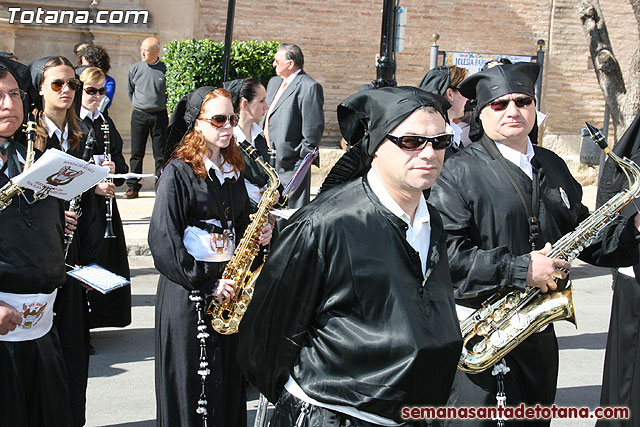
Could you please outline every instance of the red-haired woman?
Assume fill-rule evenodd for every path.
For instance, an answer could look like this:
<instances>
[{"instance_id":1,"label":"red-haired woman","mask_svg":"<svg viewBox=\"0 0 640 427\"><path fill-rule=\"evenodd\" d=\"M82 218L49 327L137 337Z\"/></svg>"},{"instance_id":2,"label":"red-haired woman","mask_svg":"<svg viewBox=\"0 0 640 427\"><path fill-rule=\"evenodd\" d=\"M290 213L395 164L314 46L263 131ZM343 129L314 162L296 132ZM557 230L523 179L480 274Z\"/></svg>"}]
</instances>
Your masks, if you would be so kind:
<instances>
[{"instance_id":1,"label":"red-haired woman","mask_svg":"<svg viewBox=\"0 0 640 427\"><path fill-rule=\"evenodd\" d=\"M238 119L233 110L231 95L227 90L204 87L193 92L181 100L172 119L172 124L187 131L163 172L159 181L149 232L149 243L156 267L161 274L158 285L156 307L156 390L158 426L202 426L204 414L212 426L246 426L246 401L243 378L236 361L237 335L219 335L211 327L209 319L204 320L205 299L209 294L220 300L232 298L236 286L232 281L220 279L225 267L249 222L250 205L242 176L243 160L232 133ZM272 231L267 224L260 238L262 244L268 243ZM176 134L170 129L170 139Z\"/></svg>"}]
</instances>

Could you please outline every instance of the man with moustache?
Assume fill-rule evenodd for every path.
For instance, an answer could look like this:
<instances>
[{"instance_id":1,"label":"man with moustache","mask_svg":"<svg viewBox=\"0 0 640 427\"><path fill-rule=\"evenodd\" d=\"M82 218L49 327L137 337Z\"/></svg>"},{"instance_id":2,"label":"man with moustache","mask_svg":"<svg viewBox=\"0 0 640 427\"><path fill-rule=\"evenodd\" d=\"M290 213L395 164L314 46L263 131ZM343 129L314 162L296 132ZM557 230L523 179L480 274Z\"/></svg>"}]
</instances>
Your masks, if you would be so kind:
<instances>
[{"instance_id":1,"label":"man with moustache","mask_svg":"<svg viewBox=\"0 0 640 427\"><path fill-rule=\"evenodd\" d=\"M551 251L551 244L576 227L590 212L581 202L582 188L571 175L564 161L551 151L532 144L528 137L536 119L534 94L535 83L540 67L534 63L518 63L498 66L474 74L457 86L464 97L477 99L477 111L483 131L481 139L448 159L438 181L432 190L428 200L439 209L447 234L447 248L459 319L463 320L488 298L497 293L536 287L544 293L565 286L563 282L571 265L564 260L545 256ZM549 406L554 402L558 372L558 346L552 323L530 336L509 353L496 368L473 374L457 371L448 406L485 407L499 405L506 394L506 406L539 404ZM637 238L640 219L637 214L634 220L619 220L604 230L601 238L582 252L581 260L598 265L630 265L638 256ZM467 425L496 426L496 420L473 420ZM535 420L525 425L549 425L550 420ZM448 420L446 424L459 425L460 420ZM519 425L517 421L508 421L506 426Z\"/></svg>"},{"instance_id":2,"label":"man with moustache","mask_svg":"<svg viewBox=\"0 0 640 427\"><path fill-rule=\"evenodd\" d=\"M68 426L71 422L66 377L57 332L53 323L53 307L57 290L65 281L63 242L64 217L62 202L51 197L33 203L33 192L28 190L11 198L11 204L0 213L0 425L25 426L29 425ZM29 108L30 76L26 66L5 58L0 58L0 189L22 171L27 156L26 147L15 139L25 140L19 131Z\"/></svg>"},{"instance_id":3,"label":"man with moustache","mask_svg":"<svg viewBox=\"0 0 640 427\"><path fill-rule=\"evenodd\" d=\"M338 120L343 137L354 147L347 153L360 152L359 162L342 162L334 175L342 178L294 215L275 243L256 284L255 295L244 316L240 331L239 362L246 376L276 407L270 422L272 427L301 425L397 426L404 424L402 406L438 406L446 401L460 353L460 329L456 318L445 250L445 236L437 211L426 203L422 192L433 185L442 167L445 149L450 145L453 135L445 133L449 103L442 97L409 86L360 92L348 98L338 108Z\"/></svg>"}]
</instances>

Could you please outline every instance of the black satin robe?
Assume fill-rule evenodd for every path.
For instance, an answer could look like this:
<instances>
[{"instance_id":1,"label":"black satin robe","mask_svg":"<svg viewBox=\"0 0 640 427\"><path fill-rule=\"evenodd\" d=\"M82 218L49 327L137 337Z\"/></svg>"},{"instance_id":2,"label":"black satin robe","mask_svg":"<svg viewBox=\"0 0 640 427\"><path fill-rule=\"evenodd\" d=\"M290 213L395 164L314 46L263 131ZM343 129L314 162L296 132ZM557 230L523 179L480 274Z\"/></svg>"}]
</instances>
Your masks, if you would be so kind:
<instances>
[{"instance_id":1,"label":"black satin robe","mask_svg":"<svg viewBox=\"0 0 640 427\"><path fill-rule=\"evenodd\" d=\"M407 405L439 405L446 401L459 357L461 345L460 329L455 314L442 226L437 212L431 206L431 244L424 278L418 254L405 239L406 224L382 206L364 178L359 178L324 192L310 204L298 211L276 241L256 285L256 292L240 327L239 361L247 377L271 402L275 402L290 374L309 397L326 403L350 406L388 418L400 421L400 407Z\"/></svg>"},{"instance_id":2,"label":"black satin robe","mask_svg":"<svg viewBox=\"0 0 640 427\"><path fill-rule=\"evenodd\" d=\"M155 318L155 361L157 416L157 426L201 426L203 421L196 411L201 386L198 371L200 348L196 330L197 318L194 303L189 300L190 291L196 289L207 295L212 294L226 264L197 261L186 251L183 242L183 234L191 219L202 220L222 217L215 199L221 195L230 207L236 232L236 246L247 226L250 207L242 176L234 182L227 180L221 188L219 182L209 179L199 181L189 165L181 160L172 160L165 168L159 182L149 232L149 244L156 267L161 274L158 285ZM235 358L237 335L224 336L216 333L207 319L207 356L211 373L207 379L207 391L209 425L241 427L246 426L246 400L243 379Z\"/></svg>"},{"instance_id":3,"label":"black satin robe","mask_svg":"<svg viewBox=\"0 0 640 427\"><path fill-rule=\"evenodd\" d=\"M440 211L447 234L448 255L457 304L476 308L492 294L510 288L525 289L531 250L527 217L523 204L499 163L487 150L483 143L494 144L485 136L480 140L448 159L436 184L432 189L429 200ZM576 228L580 221L588 216L588 209L581 203L582 189L572 176L563 160L551 151L534 145L535 154L532 164L540 179L539 237L535 243L537 249L541 249L546 242L554 243L562 236ZM549 406L554 401L558 370L558 349L553 327L549 326L544 332L533 334L505 358L512 371L504 377L508 405L541 403ZM638 256L633 223L619 219L604 231L600 240L582 252L580 259L601 266L630 265ZM495 405L496 381L490 369L480 374L466 374L458 372L448 405ZM532 180L511 162L506 161L528 198L532 193ZM472 425L495 425L495 423L475 421Z\"/></svg>"},{"instance_id":4,"label":"black satin robe","mask_svg":"<svg viewBox=\"0 0 640 427\"><path fill-rule=\"evenodd\" d=\"M11 293L50 293L65 283L63 240L64 218L62 201L49 197L29 205L21 195L13 197L11 205L0 212L0 291ZM71 414L69 408L69 398L64 364L56 327L54 325L50 332L39 339L21 342L0 342L0 425L48 425L56 427L68 427L71 423ZM0 176L0 188L9 182L8 178L3 172ZM33 191L26 190L27 198L33 201Z\"/></svg>"},{"instance_id":5,"label":"black satin robe","mask_svg":"<svg viewBox=\"0 0 640 427\"><path fill-rule=\"evenodd\" d=\"M627 406L631 412L630 420L598 420L597 425L628 427L637 426L640 419L640 264L634 264L634 277L625 276L617 271L613 271L614 285L612 306L604 365L600 403L601 407L614 406ZM597 202L600 206L619 192L629 187L629 183L621 168L611 161L607 159L599 181ZM619 156L629 158L638 164L640 160L640 113L616 144L613 151ZM622 212L626 215L633 215L637 211L634 205L628 205Z\"/></svg>"},{"instance_id":6,"label":"black satin robe","mask_svg":"<svg viewBox=\"0 0 640 427\"><path fill-rule=\"evenodd\" d=\"M481 140L447 160L441 175L431 191L429 201L440 211L447 234L448 255L457 303L476 309L490 295L507 287L525 288L527 271L531 250L526 212L518 195L496 159L486 151ZM536 243L536 249L541 249L546 242L554 243L565 234L575 229L579 222L589 215L588 208L581 203L582 187L571 175L564 161L554 153L541 147L534 146L533 168L539 171L541 200L539 213L540 235ZM599 266L631 265L638 256L638 251L634 245L636 233L631 222L621 218L605 230L601 238L580 255L581 260ZM527 196L532 194L532 180L517 167L507 162ZM569 207L565 206L561 189L566 195Z\"/></svg>"},{"instance_id":7,"label":"black satin robe","mask_svg":"<svg viewBox=\"0 0 640 427\"><path fill-rule=\"evenodd\" d=\"M88 299L90 303L89 328L106 327L123 327L131 324L131 286L123 286L107 294L103 294L99 292L88 292ZM122 223L117 204L116 198L112 198L112 220L113 234L117 237L109 239L101 239L101 244L97 256L97 263L108 270L130 280L130 271L128 262L126 242ZM129 168L122 154L123 141L110 116L105 116L110 129L111 160L115 163L116 167L115 173L127 173ZM103 122L101 118L96 118L94 122L86 116L82 123L87 132L92 126L95 132L96 140L93 150L93 155L101 155L105 154L104 141L104 133L101 128ZM94 194L96 214L96 232L104 237L106 227L106 197ZM124 179L114 179L114 185L119 186L124 185Z\"/></svg>"}]
</instances>

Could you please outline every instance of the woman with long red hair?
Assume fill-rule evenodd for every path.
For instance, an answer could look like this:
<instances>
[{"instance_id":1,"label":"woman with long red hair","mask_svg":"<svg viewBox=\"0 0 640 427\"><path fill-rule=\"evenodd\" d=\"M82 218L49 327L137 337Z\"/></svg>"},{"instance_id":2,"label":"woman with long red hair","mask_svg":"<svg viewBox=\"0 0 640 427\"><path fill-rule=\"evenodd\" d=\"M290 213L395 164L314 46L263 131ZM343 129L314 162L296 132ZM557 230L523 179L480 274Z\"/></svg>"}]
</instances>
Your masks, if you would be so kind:
<instances>
[{"instance_id":1,"label":"woman with long red hair","mask_svg":"<svg viewBox=\"0 0 640 427\"><path fill-rule=\"evenodd\" d=\"M227 301L232 298L236 287L233 281L220 278L249 222L250 205L241 173L244 163L232 132L239 118L234 112L230 93L226 89L206 87L198 89L185 97L176 108L171 120L170 139L181 140L163 171L159 181L149 232L149 243L156 267L161 274L158 285L156 307L156 390L158 426L188 426L203 425L205 420L216 426L246 426L246 401L243 377L236 361L237 335L220 335L212 329L209 320L204 318L207 296ZM262 231L260 243L267 244L271 236L271 228L268 224Z\"/></svg>"}]
</instances>

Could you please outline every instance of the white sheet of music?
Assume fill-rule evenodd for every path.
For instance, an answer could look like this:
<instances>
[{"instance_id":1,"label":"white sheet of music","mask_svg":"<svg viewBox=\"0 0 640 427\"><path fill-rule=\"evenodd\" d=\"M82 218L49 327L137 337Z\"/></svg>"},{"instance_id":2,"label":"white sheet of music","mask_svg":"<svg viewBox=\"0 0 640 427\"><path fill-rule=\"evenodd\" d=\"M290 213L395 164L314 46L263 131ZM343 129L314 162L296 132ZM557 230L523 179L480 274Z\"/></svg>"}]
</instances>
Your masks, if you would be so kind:
<instances>
[{"instance_id":1,"label":"white sheet of music","mask_svg":"<svg viewBox=\"0 0 640 427\"><path fill-rule=\"evenodd\" d=\"M49 149L26 171L13 178L12 182L18 186L38 192L45 192L50 196L68 201L92 187L104 179L108 173L108 168L90 164L69 154L63 152L57 149Z\"/></svg>"},{"instance_id":2,"label":"white sheet of music","mask_svg":"<svg viewBox=\"0 0 640 427\"><path fill-rule=\"evenodd\" d=\"M104 294L123 286L130 284L128 280L121 276L115 274L97 264L93 264L83 267L67 272L67 274L79 280Z\"/></svg>"}]
</instances>

